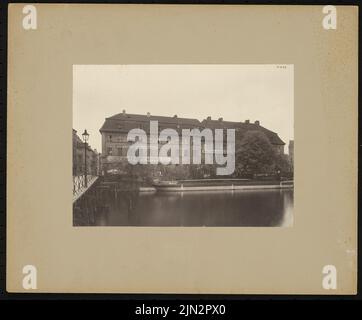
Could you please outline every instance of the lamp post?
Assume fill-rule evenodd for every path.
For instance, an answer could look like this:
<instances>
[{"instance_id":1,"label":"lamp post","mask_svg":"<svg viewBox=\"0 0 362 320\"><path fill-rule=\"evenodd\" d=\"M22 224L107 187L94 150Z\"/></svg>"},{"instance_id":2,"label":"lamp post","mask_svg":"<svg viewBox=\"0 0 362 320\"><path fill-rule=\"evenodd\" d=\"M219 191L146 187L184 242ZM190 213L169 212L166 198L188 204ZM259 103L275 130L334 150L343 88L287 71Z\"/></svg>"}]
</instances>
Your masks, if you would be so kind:
<instances>
[{"instance_id":1,"label":"lamp post","mask_svg":"<svg viewBox=\"0 0 362 320\"><path fill-rule=\"evenodd\" d=\"M84 175L85 181L84 185L86 189L88 185L87 182L87 142L89 138L89 135L86 129L85 128L83 135L82 133L82 137L84 142L84 150L85 160L85 164Z\"/></svg>"}]
</instances>

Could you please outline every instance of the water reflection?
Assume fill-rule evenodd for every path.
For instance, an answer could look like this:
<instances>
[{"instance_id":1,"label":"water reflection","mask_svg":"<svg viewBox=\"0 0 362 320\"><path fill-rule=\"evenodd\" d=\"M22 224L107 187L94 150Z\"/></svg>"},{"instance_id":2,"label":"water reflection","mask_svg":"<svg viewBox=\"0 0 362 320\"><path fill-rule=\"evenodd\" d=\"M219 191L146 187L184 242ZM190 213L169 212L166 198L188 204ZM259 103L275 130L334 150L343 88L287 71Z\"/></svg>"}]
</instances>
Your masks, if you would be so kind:
<instances>
[{"instance_id":1,"label":"water reflection","mask_svg":"<svg viewBox=\"0 0 362 320\"><path fill-rule=\"evenodd\" d=\"M131 193L111 197L107 203L106 209L97 214L95 225L102 226L227 226L264 227L293 226L293 190L255 190L249 191L241 190L239 191L192 192L174 193L141 193L137 194Z\"/></svg>"}]
</instances>

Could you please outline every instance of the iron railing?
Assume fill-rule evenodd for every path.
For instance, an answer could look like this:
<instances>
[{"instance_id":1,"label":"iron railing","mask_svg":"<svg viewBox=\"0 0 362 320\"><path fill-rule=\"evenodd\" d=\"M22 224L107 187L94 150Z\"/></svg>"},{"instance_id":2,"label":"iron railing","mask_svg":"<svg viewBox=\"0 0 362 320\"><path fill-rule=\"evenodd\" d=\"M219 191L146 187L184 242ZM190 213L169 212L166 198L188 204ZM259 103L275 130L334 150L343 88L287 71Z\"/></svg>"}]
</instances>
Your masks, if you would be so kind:
<instances>
[{"instance_id":1,"label":"iron railing","mask_svg":"<svg viewBox=\"0 0 362 320\"><path fill-rule=\"evenodd\" d=\"M73 196L76 196L80 194L84 191L86 190L85 176L84 175L80 175L78 176L73 176ZM89 186L91 183L96 177L96 176L91 175L87 175L87 185Z\"/></svg>"}]
</instances>

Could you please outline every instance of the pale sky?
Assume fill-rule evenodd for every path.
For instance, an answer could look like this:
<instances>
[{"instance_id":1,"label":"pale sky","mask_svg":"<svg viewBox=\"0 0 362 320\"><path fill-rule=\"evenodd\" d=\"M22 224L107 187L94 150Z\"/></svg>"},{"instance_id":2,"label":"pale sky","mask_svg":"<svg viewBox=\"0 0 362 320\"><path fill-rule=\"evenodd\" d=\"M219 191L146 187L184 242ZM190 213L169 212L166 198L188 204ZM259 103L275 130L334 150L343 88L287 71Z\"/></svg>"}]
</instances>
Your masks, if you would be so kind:
<instances>
[{"instance_id":1,"label":"pale sky","mask_svg":"<svg viewBox=\"0 0 362 320\"><path fill-rule=\"evenodd\" d=\"M180 117L195 118L201 121L210 115L214 119L222 118L229 121L244 121L248 119L252 122L259 120L261 125L277 133L286 144L285 150L287 154L289 140L294 140L294 70L293 65L285 65L281 68L276 65L206 65L197 64L193 65L73 65L73 127L80 137L85 128L90 134L89 145L101 152L101 135L99 131L106 118L122 112L124 108L127 113L138 114L145 114L149 112L154 115L167 116L172 116L176 114Z\"/></svg>"}]
</instances>

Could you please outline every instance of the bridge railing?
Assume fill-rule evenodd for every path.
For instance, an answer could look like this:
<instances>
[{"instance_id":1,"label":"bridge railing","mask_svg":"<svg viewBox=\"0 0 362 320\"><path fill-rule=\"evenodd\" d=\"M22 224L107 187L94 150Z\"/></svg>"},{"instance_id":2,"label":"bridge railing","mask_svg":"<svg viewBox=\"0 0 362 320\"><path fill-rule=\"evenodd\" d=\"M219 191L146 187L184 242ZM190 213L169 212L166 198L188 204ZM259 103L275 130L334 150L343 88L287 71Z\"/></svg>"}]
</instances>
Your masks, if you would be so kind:
<instances>
[{"instance_id":1,"label":"bridge railing","mask_svg":"<svg viewBox=\"0 0 362 320\"><path fill-rule=\"evenodd\" d=\"M73 176L73 197L77 196L84 192L86 189L85 177L84 175L81 175L77 176ZM87 186L89 187L92 183L97 177L92 175L87 175Z\"/></svg>"}]
</instances>

